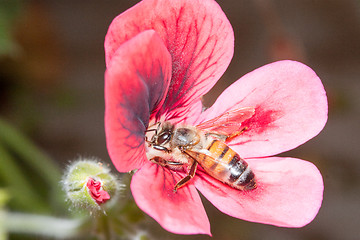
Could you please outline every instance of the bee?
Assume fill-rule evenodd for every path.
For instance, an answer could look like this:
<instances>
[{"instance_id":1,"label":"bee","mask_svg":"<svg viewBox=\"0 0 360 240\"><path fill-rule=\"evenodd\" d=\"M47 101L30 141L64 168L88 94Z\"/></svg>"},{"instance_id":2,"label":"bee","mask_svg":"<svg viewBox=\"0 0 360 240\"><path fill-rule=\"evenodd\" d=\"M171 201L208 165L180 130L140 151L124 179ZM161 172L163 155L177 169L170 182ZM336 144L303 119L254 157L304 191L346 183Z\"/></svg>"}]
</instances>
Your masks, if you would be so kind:
<instances>
[{"instance_id":1,"label":"bee","mask_svg":"<svg viewBox=\"0 0 360 240\"><path fill-rule=\"evenodd\" d=\"M247 129L240 124L254 115L255 111L254 107L246 107L227 112L213 119L204 122L196 126L182 125L178 125L167 122L159 122L157 128L153 129L149 129L145 132L155 132L149 141L146 135L145 140L151 150L148 151L148 159L157 164L171 169L177 171L186 168L188 172L186 176L174 185L174 192L186 184L194 177L199 164L206 173L216 179L236 189L243 190L251 190L256 188L256 182L254 173L243 158L226 144Z\"/></svg>"}]
</instances>

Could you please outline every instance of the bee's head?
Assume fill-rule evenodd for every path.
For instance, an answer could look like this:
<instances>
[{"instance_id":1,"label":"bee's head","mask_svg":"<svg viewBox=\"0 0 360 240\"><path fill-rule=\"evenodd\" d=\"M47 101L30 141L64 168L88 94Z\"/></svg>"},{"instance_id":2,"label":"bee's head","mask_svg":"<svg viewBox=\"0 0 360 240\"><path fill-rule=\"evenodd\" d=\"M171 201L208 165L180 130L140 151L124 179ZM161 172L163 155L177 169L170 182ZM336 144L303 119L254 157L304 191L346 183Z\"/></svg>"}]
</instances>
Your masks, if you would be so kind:
<instances>
[{"instance_id":1,"label":"bee's head","mask_svg":"<svg viewBox=\"0 0 360 240\"><path fill-rule=\"evenodd\" d=\"M148 139L146 135L145 140L145 141L149 143L149 145L155 146L159 146L164 145L170 141L173 135L174 127L174 125L168 122L160 123L160 121L156 129L149 129L145 132L155 132L152 136L150 141L146 140Z\"/></svg>"},{"instance_id":2,"label":"bee's head","mask_svg":"<svg viewBox=\"0 0 360 240\"><path fill-rule=\"evenodd\" d=\"M164 122L161 126L162 126L161 131L157 133L154 134L151 141L154 145L158 145L159 146L164 145L170 141L173 135L174 127L174 125L168 122Z\"/></svg>"}]
</instances>

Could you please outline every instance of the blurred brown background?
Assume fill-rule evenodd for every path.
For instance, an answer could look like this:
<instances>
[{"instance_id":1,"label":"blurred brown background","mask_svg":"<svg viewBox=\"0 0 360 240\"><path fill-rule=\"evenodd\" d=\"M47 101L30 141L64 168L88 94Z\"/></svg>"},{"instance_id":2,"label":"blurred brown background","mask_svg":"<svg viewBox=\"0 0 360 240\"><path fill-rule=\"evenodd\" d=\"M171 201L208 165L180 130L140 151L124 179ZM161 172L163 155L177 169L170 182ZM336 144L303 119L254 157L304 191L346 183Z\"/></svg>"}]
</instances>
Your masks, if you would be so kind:
<instances>
[{"instance_id":1,"label":"blurred brown background","mask_svg":"<svg viewBox=\"0 0 360 240\"><path fill-rule=\"evenodd\" d=\"M216 86L205 98L205 103L209 106L226 87L246 73L269 62L282 59L291 59L301 61L312 67L322 80L328 95L329 105L329 120L324 130L315 138L295 150L282 154L308 160L314 163L322 172L325 184L324 201L319 213L313 222L301 229L289 229L242 221L222 214L204 199L211 224L214 239L318 239L360 239L360 148L359 144L360 96L360 0L295 0L291 1L269 0L224 0L218 2L230 20L235 34L235 53L231 65ZM0 114L28 136L63 167L68 161L80 156L97 156L110 164L106 149L103 122L104 105L103 86L103 77L105 69L103 43L107 28L113 18L139 1L109 0L66 1L50 0L0 0L0 27L2 38L0 45ZM149 224L146 229L158 239L211 239L206 236L178 236L167 232L148 216Z\"/></svg>"}]
</instances>

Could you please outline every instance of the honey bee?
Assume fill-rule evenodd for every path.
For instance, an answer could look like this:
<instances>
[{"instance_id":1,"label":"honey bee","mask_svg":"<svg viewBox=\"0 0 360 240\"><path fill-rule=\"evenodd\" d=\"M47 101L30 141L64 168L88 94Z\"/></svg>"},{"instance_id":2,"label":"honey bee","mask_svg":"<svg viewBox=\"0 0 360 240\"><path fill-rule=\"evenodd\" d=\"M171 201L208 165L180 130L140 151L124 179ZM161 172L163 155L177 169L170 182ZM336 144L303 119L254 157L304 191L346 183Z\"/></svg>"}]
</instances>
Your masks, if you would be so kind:
<instances>
[{"instance_id":1,"label":"honey bee","mask_svg":"<svg viewBox=\"0 0 360 240\"><path fill-rule=\"evenodd\" d=\"M174 192L189 182L195 175L198 164L202 167L205 172L214 178L236 189L243 190L251 190L256 188L256 184L255 175L246 162L233 150L226 144L247 129L240 124L254 115L255 111L254 107L246 107L227 112L215 118L202 123L196 126L182 125L176 125L169 122L157 123L157 128L147 130L146 134L153 131L154 133L149 141L147 135L145 139L150 149L147 156L150 161L173 170L179 170L185 167L188 171L187 175L178 182L174 187Z\"/></svg>"}]
</instances>

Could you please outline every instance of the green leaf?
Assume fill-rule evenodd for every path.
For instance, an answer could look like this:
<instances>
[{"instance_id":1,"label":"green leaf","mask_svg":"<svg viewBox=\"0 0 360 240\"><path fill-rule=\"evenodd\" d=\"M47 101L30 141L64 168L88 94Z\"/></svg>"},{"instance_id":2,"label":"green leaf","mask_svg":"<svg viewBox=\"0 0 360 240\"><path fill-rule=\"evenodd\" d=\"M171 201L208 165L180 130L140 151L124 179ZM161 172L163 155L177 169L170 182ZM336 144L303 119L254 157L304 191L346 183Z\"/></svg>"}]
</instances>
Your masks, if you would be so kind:
<instances>
[{"instance_id":1,"label":"green leaf","mask_svg":"<svg viewBox=\"0 0 360 240\"><path fill-rule=\"evenodd\" d=\"M50 210L46 207L46 203L35 193L34 188L24 176L12 157L1 144L0 147L0 157L1 161L0 168L0 175L2 179L4 184L6 184L10 197L11 195L12 204L18 206L20 209L32 211L37 210L44 212Z\"/></svg>"},{"instance_id":2,"label":"green leaf","mask_svg":"<svg viewBox=\"0 0 360 240\"><path fill-rule=\"evenodd\" d=\"M65 209L64 197L59 182L61 179L61 174L56 164L45 154L40 150L29 140L13 127L2 119L0 119L0 155L2 163L0 166L0 178L3 177L9 186L16 187L15 189L9 189L9 193L14 195L20 199L28 198L27 196L21 193L26 192L33 192L29 195L35 197L30 199L42 202L49 199L41 199L35 196L35 190L36 186L31 185L31 181L25 177L21 169L25 168L19 164L24 163L30 168L30 175L40 177L44 183L42 187L48 187L45 192L51 191L52 203L59 208ZM18 157L16 158L12 157L14 153ZM27 203L23 203L22 205L27 205ZM49 206L44 208L49 209L50 205ZM20 163L17 158L21 159Z\"/></svg>"}]
</instances>

